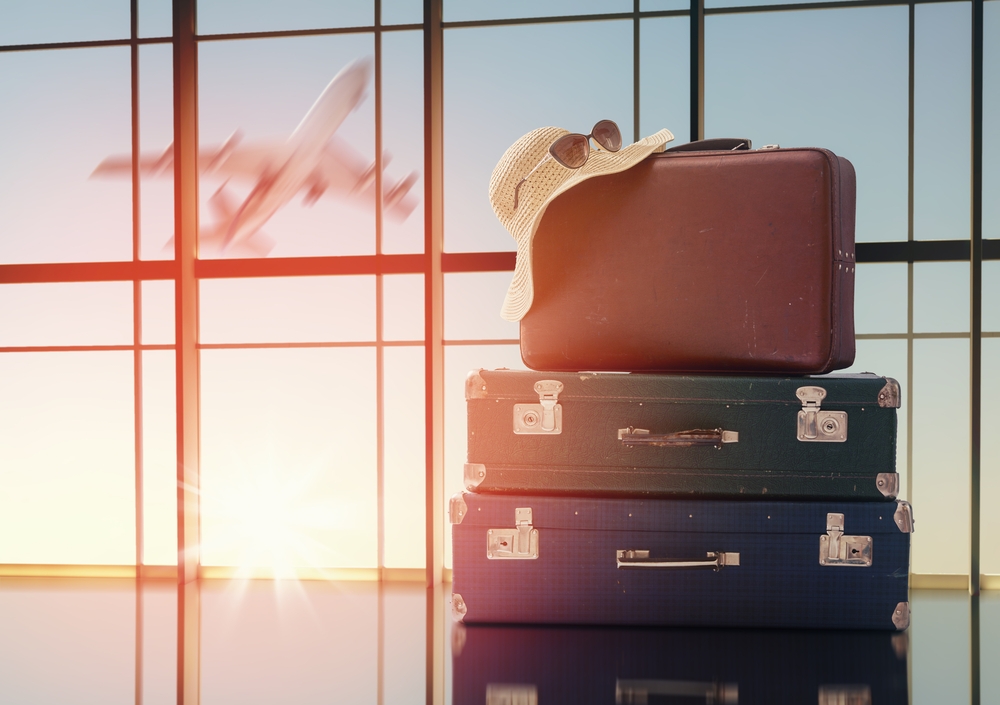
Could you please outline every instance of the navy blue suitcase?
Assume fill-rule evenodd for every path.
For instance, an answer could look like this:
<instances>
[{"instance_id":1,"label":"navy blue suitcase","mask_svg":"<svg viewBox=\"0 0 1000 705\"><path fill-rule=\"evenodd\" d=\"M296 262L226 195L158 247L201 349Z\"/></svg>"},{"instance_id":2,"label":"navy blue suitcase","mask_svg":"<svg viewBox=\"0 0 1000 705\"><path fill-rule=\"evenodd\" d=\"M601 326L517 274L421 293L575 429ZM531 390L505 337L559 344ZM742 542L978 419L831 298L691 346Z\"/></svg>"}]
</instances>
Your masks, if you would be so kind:
<instances>
[{"instance_id":1,"label":"navy blue suitcase","mask_svg":"<svg viewBox=\"0 0 1000 705\"><path fill-rule=\"evenodd\" d=\"M912 512L908 502L799 502L527 496L460 493L450 503L453 543L453 618L466 623L517 623L826 628L902 630L908 625L908 568Z\"/></svg>"},{"instance_id":2,"label":"navy blue suitcase","mask_svg":"<svg viewBox=\"0 0 1000 705\"><path fill-rule=\"evenodd\" d=\"M456 625L452 634L452 702L456 705L481 705L485 703L574 703L581 704L681 702L752 705L794 703L846 704L850 703L907 704L907 668L908 634L871 631L570 627Z\"/></svg>"}]
</instances>

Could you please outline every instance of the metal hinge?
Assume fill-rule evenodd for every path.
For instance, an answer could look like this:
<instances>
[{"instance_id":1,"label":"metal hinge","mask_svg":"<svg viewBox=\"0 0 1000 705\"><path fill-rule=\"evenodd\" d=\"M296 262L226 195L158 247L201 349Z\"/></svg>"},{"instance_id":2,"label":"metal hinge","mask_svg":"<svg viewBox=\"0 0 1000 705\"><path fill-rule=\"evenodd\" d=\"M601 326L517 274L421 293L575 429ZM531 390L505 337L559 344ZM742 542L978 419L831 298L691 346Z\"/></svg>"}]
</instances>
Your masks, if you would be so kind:
<instances>
[{"instance_id":1,"label":"metal hinge","mask_svg":"<svg viewBox=\"0 0 1000 705\"><path fill-rule=\"evenodd\" d=\"M780 149L780 145L778 144L768 144L758 148L761 150L769 150Z\"/></svg>"},{"instance_id":2,"label":"metal hinge","mask_svg":"<svg viewBox=\"0 0 1000 705\"><path fill-rule=\"evenodd\" d=\"M486 690L486 705L538 705L538 694L537 687L533 684L504 684L488 683Z\"/></svg>"},{"instance_id":3,"label":"metal hinge","mask_svg":"<svg viewBox=\"0 0 1000 705\"><path fill-rule=\"evenodd\" d=\"M539 394L539 404L514 404L513 429L515 434L542 434L549 435L560 434L562 430L562 410L561 405L557 403L559 394L563 391L564 386L562 382L554 380L542 380L534 383L534 390Z\"/></svg>"},{"instance_id":4,"label":"metal hinge","mask_svg":"<svg viewBox=\"0 0 1000 705\"><path fill-rule=\"evenodd\" d=\"M894 498L898 495L899 481L898 473L879 473L876 478L876 482L877 488L882 495L890 498Z\"/></svg>"},{"instance_id":5,"label":"metal hinge","mask_svg":"<svg viewBox=\"0 0 1000 705\"><path fill-rule=\"evenodd\" d=\"M818 694L818 705L871 705L872 699L870 685L824 685L819 687Z\"/></svg>"},{"instance_id":6,"label":"metal hinge","mask_svg":"<svg viewBox=\"0 0 1000 705\"><path fill-rule=\"evenodd\" d=\"M867 536L844 535L844 514L838 513L827 513L827 534L820 536L819 563L823 566L855 566L870 567L872 563L872 538Z\"/></svg>"},{"instance_id":7,"label":"metal hinge","mask_svg":"<svg viewBox=\"0 0 1000 705\"><path fill-rule=\"evenodd\" d=\"M826 395L826 390L820 387L809 386L797 388L796 394L802 402L802 409L798 412L797 433L797 440L804 442L845 442L847 438L847 411L827 411L821 410L821 403Z\"/></svg>"},{"instance_id":8,"label":"metal hinge","mask_svg":"<svg viewBox=\"0 0 1000 705\"><path fill-rule=\"evenodd\" d=\"M515 529L488 529L487 534L487 559L538 559L539 530L532 527L532 508L515 508Z\"/></svg>"},{"instance_id":9,"label":"metal hinge","mask_svg":"<svg viewBox=\"0 0 1000 705\"><path fill-rule=\"evenodd\" d=\"M915 529L912 507L909 502L902 500L897 500L897 508L894 514L894 521L902 533L913 533Z\"/></svg>"},{"instance_id":10,"label":"metal hinge","mask_svg":"<svg viewBox=\"0 0 1000 705\"><path fill-rule=\"evenodd\" d=\"M486 478L486 465L477 463L464 463L464 486L470 491L477 487Z\"/></svg>"},{"instance_id":11,"label":"metal hinge","mask_svg":"<svg viewBox=\"0 0 1000 705\"><path fill-rule=\"evenodd\" d=\"M462 493L457 493L451 497L449 507L449 515L450 523L454 525L461 524L467 512L467 506Z\"/></svg>"},{"instance_id":12,"label":"metal hinge","mask_svg":"<svg viewBox=\"0 0 1000 705\"><path fill-rule=\"evenodd\" d=\"M910 618L910 612L908 602L899 602L893 612L892 621L895 627L899 630L904 630L909 626Z\"/></svg>"},{"instance_id":13,"label":"metal hinge","mask_svg":"<svg viewBox=\"0 0 1000 705\"><path fill-rule=\"evenodd\" d=\"M468 610L467 606L461 594L453 592L451 601L452 605L452 617L454 622L462 622Z\"/></svg>"}]
</instances>

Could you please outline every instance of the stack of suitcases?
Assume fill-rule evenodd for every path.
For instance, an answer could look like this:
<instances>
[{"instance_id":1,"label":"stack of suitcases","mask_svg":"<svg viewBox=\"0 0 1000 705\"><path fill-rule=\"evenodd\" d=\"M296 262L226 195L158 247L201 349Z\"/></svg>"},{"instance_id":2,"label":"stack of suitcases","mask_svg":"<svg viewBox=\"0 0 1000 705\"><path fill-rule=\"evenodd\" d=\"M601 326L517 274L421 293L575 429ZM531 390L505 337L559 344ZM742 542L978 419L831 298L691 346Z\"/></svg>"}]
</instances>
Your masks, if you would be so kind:
<instances>
[{"instance_id":1,"label":"stack of suitcases","mask_svg":"<svg viewBox=\"0 0 1000 705\"><path fill-rule=\"evenodd\" d=\"M563 687L556 701L587 701L602 679L613 678L617 702L644 702L653 695L704 696L707 702L817 702L872 702L872 693L906 683L900 640L909 623L908 582L912 509L897 497L896 432L899 383L877 374L827 374L854 363L853 317L855 174L848 160L821 149L751 149L748 140L695 143L652 155L627 171L590 178L551 201L533 240L534 299L520 323L521 355L530 371L476 369L467 376L468 450L464 491L450 501L453 544L453 619L470 626L455 653L455 702L483 702L483 685L520 682L503 663L531 664L561 648L564 662L576 664L580 697ZM808 699L771 687L748 699L747 673L767 676L763 651L775 652L786 668L813 668ZM853 651L881 675L847 675L843 658ZM832 689L824 701L823 684L845 682L868 688L867 698ZM696 664L703 651L715 665L732 651L730 675ZM569 631L535 626L504 632L502 625L576 625ZM559 667L539 668L536 680L552 682ZM608 676L596 663L608 659L619 665ZM485 702L519 702L507 692ZM734 694L743 672L743 700Z\"/></svg>"}]
</instances>

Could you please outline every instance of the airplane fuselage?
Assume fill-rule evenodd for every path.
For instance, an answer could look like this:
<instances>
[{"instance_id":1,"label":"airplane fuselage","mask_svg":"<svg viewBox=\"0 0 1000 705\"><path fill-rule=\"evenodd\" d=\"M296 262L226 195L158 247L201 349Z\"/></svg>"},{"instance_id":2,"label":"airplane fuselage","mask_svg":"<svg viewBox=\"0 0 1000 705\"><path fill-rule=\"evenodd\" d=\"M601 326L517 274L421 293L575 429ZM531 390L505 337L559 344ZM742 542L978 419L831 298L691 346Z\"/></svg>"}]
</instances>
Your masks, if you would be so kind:
<instances>
[{"instance_id":1,"label":"airplane fuselage","mask_svg":"<svg viewBox=\"0 0 1000 705\"><path fill-rule=\"evenodd\" d=\"M363 60L348 65L332 80L288 139L289 157L282 163L272 164L261 176L234 216L227 233L226 244L242 241L252 236L283 206L287 203L306 185L314 171L319 167L325 146L344 120L360 104L371 75L371 61Z\"/></svg>"}]
</instances>

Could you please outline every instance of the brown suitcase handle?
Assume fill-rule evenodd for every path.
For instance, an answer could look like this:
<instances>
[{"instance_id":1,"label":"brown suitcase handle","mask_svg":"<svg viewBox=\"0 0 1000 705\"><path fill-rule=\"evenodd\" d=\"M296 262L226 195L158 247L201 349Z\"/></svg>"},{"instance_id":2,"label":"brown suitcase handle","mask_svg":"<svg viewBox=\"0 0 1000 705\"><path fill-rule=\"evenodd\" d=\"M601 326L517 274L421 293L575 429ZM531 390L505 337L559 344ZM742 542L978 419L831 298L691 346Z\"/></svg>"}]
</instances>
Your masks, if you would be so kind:
<instances>
[{"instance_id":1,"label":"brown suitcase handle","mask_svg":"<svg viewBox=\"0 0 1000 705\"><path fill-rule=\"evenodd\" d=\"M737 443L739 439L738 432L725 430L721 428L711 429L696 429L664 434L651 434L648 430L630 427L618 430L618 438L627 446L667 446L676 447L711 446L721 449L723 444Z\"/></svg>"},{"instance_id":2,"label":"brown suitcase handle","mask_svg":"<svg viewBox=\"0 0 1000 705\"><path fill-rule=\"evenodd\" d=\"M709 151L739 151L750 150L752 145L751 140L747 139L733 138L714 138L694 141L664 150L666 152Z\"/></svg>"}]
</instances>

